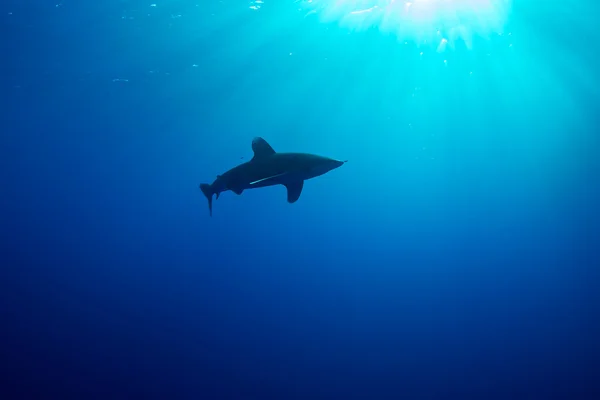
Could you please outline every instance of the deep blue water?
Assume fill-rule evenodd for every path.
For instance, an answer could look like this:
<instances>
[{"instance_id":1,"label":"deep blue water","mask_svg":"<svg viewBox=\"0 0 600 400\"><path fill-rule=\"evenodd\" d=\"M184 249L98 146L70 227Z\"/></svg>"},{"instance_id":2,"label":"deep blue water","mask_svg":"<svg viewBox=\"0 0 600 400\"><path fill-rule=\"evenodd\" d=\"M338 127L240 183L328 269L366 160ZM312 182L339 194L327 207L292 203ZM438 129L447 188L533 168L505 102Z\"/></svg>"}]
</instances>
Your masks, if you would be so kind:
<instances>
[{"instance_id":1,"label":"deep blue water","mask_svg":"<svg viewBox=\"0 0 600 400\"><path fill-rule=\"evenodd\" d=\"M359 23L333 11L297 1L158 1L4 1L0 6L1 45L0 228L0 398L7 399L596 399L600 398L600 295L598 140L600 105L598 5L593 1L557 2L512 1L509 13L491 29L472 28L469 45L458 39L446 50L418 38L408 22ZM211 218L198 186L252 156L250 144L253 137L262 136L278 151L304 151L349 161L340 168L306 183L298 203L288 204L283 186L220 195Z\"/></svg>"}]
</instances>

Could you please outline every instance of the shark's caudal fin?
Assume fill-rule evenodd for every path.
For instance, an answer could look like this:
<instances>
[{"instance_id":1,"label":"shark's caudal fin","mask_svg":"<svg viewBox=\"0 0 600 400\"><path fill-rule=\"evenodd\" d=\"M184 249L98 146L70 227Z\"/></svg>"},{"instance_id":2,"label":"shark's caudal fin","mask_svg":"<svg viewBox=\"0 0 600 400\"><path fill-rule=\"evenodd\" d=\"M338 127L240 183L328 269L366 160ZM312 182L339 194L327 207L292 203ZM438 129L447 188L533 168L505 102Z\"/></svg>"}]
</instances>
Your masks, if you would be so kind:
<instances>
[{"instance_id":1,"label":"shark's caudal fin","mask_svg":"<svg viewBox=\"0 0 600 400\"><path fill-rule=\"evenodd\" d=\"M203 193L207 199L208 201L209 213L211 217L212 215L212 200L213 192L210 184L200 184L200 188Z\"/></svg>"}]
</instances>

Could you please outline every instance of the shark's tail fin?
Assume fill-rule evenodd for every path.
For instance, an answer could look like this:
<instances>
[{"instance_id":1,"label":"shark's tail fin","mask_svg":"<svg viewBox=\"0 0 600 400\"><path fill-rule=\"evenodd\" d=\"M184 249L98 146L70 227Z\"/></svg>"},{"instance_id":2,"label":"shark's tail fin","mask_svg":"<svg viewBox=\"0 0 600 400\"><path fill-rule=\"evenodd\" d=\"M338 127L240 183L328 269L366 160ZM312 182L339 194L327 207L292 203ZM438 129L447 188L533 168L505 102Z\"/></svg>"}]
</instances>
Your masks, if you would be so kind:
<instances>
[{"instance_id":1,"label":"shark's tail fin","mask_svg":"<svg viewBox=\"0 0 600 400\"><path fill-rule=\"evenodd\" d=\"M213 192L210 184L200 184L200 188L203 193L207 199L208 201L209 213L211 217L212 215L212 197L214 193Z\"/></svg>"}]
</instances>

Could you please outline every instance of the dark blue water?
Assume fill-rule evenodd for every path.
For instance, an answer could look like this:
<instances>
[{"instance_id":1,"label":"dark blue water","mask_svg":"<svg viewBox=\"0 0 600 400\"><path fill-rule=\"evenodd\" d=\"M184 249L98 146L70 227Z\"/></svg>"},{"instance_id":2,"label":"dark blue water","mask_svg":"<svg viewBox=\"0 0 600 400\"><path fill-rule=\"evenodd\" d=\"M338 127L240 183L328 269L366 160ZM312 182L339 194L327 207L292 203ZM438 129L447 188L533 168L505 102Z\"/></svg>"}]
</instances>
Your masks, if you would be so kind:
<instances>
[{"instance_id":1,"label":"dark blue water","mask_svg":"<svg viewBox=\"0 0 600 400\"><path fill-rule=\"evenodd\" d=\"M0 7L1 45L0 174L0 398L5 399L591 399L600 398L600 320L598 132L600 97L598 7L594 2L461 1L420 3L420 15L388 7L387 2L265 1L34 1L5 0ZM298 203L288 204L283 186L220 195L211 218L198 185L251 158L251 140L263 136L278 151L302 151L349 161L342 167L306 183Z\"/></svg>"}]
</instances>

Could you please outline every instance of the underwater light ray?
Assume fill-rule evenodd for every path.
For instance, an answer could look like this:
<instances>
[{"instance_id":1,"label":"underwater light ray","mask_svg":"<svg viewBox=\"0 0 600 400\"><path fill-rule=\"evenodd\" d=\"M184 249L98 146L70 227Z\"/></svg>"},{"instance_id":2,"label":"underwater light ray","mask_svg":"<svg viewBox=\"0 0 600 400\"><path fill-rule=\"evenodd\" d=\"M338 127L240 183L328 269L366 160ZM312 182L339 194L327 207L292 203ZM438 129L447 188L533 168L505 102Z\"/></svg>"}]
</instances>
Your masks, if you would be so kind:
<instances>
[{"instance_id":1,"label":"underwater light ray","mask_svg":"<svg viewBox=\"0 0 600 400\"><path fill-rule=\"evenodd\" d=\"M349 29L362 30L377 28L382 32L396 35L399 40L415 42L419 45L439 46L442 40L446 40L443 46L452 48L455 41L460 40L464 41L468 48L472 46L474 36L488 37L492 34L501 34L510 14L512 0L298 0L307 16L316 15L324 22L336 22Z\"/></svg>"}]
</instances>

